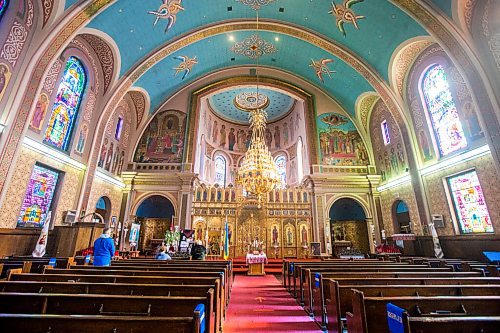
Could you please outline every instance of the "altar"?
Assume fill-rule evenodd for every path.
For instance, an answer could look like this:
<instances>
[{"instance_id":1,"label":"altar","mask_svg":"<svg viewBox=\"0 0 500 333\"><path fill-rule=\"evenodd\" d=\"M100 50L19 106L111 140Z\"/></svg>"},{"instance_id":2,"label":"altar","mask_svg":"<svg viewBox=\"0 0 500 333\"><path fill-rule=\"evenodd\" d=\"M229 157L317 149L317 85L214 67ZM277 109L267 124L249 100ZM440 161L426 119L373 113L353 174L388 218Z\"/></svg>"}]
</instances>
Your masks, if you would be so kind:
<instances>
[{"instance_id":1,"label":"altar","mask_svg":"<svg viewBox=\"0 0 500 333\"><path fill-rule=\"evenodd\" d=\"M257 253L259 254L248 253L246 256L246 262L248 265L248 272L247 274L252 276L259 275L265 275L264 266L268 261L267 257L265 253Z\"/></svg>"}]
</instances>

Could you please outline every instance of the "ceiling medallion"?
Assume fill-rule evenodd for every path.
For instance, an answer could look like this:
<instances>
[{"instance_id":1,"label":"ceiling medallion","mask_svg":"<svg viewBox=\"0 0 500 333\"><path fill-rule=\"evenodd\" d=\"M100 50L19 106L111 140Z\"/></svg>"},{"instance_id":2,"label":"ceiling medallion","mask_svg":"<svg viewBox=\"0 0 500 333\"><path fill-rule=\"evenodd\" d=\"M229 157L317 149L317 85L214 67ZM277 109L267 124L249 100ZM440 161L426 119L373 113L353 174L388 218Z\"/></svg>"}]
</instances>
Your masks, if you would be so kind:
<instances>
[{"instance_id":1,"label":"ceiling medallion","mask_svg":"<svg viewBox=\"0 0 500 333\"><path fill-rule=\"evenodd\" d=\"M184 74L182 78L183 81L185 78L190 72L192 68L195 64L198 64L198 61L196 59L196 55L194 58L190 58L187 56L175 56L174 59L181 61L181 62L178 66L173 68L175 71L175 75L176 77L178 73L183 72L184 72Z\"/></svg>"},{"instance_id":2,"label":"ceiling medallion","mask_svg":"<svg viewBox=\"0 0 500 333\"><path fill-rule=\"evenodd\" d=\"M342 4L337 5L332 0L332 9L328 13L333 15L336 19L336 23L337 27L344 37L346 37L346 32L344 26L345 23L349 23L353 24L355 28L359 30L357 23L357 19L364 19L366 16L361 16L356 14L351 8L354 4L365 1L363 0L343 0Z\"/></svg>"},{"instance_id":3,"label":"ceiling medallion","mask_svg":"<svg viewBox=\"0 0 500 333\"><path fill-rule=\"evenodd\" d=\"M167 25L165 29L165 33L175 24L176 20L176 15L182 10L184 10L184 7L182 7L182 0L162 0L163 4L159 8L157 11L149 11L148 14L155 15L156 19L154 23L154 27L161 18L168 21Z\"/></svg>"},{"instance_id":4,"label":"ceiling medallion","mask_svg":"<svg viewBox=\"0 0 500 333\"><path fill-rule=\"evenodd\" d=\"M270 3L276 1L274 0L237 0L243 4L249 6L254 10L258 10L263 6L270 4Z\"/></svg>"},{"instance_id":5,"label":"ceiling medallion","mask_svg":"<svg viewBox=\"0 0 500 333\"><path fill-rule=\"evenodd\" d=\"M323 84L324 82L323 74L329 75L328 76L332 79L331 73L336 73L336 72L328 67L328 64L333 62L333 59L327 59L323 58L321 59L316 61L316 60L311 59L311 63L309 66L313 68L315 70L316 76L320 79Z\"/></svg>"},{"instance_id":6,"label":"ceiling medallion","mask_svg":"<svg viewBox=\"0 0 500 333\"><path fill-rule=\"evenodd\" d=\"M240 110L248 112L253 111L259 109L265 109L270 103L268 96L255 92L243 92L235 96L233 103Z\"/></svg>"},{"instance_id":7,"label":"ceiling medallion","mask_svg":"<svg viewBox=\"0 0 500 333\"><path fill-rule=\"evenodd\" d=\"M246 56L252 59L256 59L264 55L269 54L275 53L277 50L275 46L261 38L259 35L255 34L238 43L231 47L231 49L234 53Z\"/></svg>"}]
</instances>

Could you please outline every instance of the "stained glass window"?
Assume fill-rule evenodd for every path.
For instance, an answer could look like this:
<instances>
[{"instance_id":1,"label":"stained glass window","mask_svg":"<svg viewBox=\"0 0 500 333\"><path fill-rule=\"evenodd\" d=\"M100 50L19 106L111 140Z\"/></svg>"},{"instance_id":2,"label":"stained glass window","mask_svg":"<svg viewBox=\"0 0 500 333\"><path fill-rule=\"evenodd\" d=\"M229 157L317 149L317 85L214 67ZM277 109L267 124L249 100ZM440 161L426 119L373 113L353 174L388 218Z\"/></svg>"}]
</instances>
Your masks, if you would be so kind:
<instances>
[{"instance_id":1,"label":"stained glass window","mask_svg":"<svg viewBox=\"0 0 500 333\"><path fill-rule=\"evenodd\" d=\"M9 0L0 0L0 20L1 20L5 12L6 11L9 4Z\"/></svg>"},{"instance_id":2,"label":"stained glass window","mask_svg":"<svg viewBox=\"0 0 500 333\"><path fill-rule=\"evenodd\" d=\"M123 119L122 117L118 117L118 119L115 132L115 139L119 141L121 137L121 135L123 124Z\"/></svg>"},{"instance_id":3,"label":"stained glass window","mask_svg":"<svg viewBox=\"0 0 500 333\"><path fill-rule=\"evenodd\" d=\"M59 177L59 172L44 167L40 165L36 164L33 170L30 178L17 222L17 227L43 227L47 213L51 208L52 201L56 188Z\"/></svg>"},{"instance_id":4,"label":"stained glass window","mask_svg":"<svg viewBox=\"0 0 500 333\"><path fill-rule=\"evenodd\" d=\"M463 148L467 147L467 143L454 100L451 93L444 68L440 65L434 65L425 73L422 85L422 89L427 109L438 145L439 150L442 156L448 155L448 154Z\"/></svg>"},{"instance_id":5,"label":"stained glass window","mask_svg":"<svg viewBox=\"0 0 500 333\"><path fill-rule=\"evenodd\" d=\"M470 171L448 178L448 184L454 207L458 223L462 233L490 233L494 232L491 220L488 211L483 193L476 171Z\"/></svg>"},{"instance_id":6,"label":"stained glass window","mask_svg":"<svg viewBox=\"0 0 500 333\"><path fill-rule=\"evenodd\" d=\"M280 184L278 184L279 189L280 188L285 188L286 184L286 157L282 155L281 155L277 157L275 161L278 173L278 175L280 179Z\"/></svg>"},{"instance_id":7,"label":"stained glass window","mask_svg":"<svg viewBox=\"0 0 500 333\"><path fill-rule=\"evenodd\" d=\"M386 120L385 120L381 122L381 127L384 143L384 145L386 145L390 144L390 135L389 128L388 124Z\"/></svg>"},{"instance_id":8,"label":"stained glass window","mask_svg":"<svg viewBox=\"0 0 500 333\"><path fill-rule=\"evenodd\" d=\"M223 156L219 155L215 157L215 183L222 187L225 187L226 179L226 160Z\"/></svg>"},{"instance_id":9,"label":"stained glass window","mask_svg":"<svg viewBox=\"0 0 500 333\"><path fill-rule=\"evenodd\" d=\"M85 69L79 60L75 57L70 57L67 62L61 81L58 88L51 115L45 135L44 141L49 144L61 149L66 150L69 142L86 85L86 80Z\"/></svg>"}]
</instances>

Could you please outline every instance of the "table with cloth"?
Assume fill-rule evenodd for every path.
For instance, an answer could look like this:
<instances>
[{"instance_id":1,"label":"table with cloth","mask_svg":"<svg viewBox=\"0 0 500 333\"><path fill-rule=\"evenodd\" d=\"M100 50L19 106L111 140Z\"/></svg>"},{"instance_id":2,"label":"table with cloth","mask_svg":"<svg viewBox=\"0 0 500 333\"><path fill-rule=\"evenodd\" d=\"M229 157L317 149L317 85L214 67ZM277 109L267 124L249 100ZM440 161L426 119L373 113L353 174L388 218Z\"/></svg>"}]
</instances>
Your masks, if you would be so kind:
<instances>
[{"instance_id":1,"label":"table with cloth","mask_svg":"<svg viewBox=\"0 0 500 333\"><path fill-rule=\"evenodd\" d=\"M248 253L246 256L246 262L248 265L248 275L265 275L264 268L264 266L268 261L267 257L265 253L257 253L259 254Z\"/></svg>"}]
</instances>

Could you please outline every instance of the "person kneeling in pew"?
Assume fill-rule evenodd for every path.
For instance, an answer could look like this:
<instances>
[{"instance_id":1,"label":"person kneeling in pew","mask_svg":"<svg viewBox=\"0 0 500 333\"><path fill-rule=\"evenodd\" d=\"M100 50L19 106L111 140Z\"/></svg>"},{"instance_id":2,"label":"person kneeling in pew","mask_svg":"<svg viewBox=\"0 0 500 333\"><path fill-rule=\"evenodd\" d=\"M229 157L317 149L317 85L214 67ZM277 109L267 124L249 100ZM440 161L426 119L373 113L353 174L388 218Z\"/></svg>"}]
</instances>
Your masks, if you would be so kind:
<instances>
[{"instance_id":1,"label":"person kneeling in pew","mask_svg":"<svg viewBox=\"0 0 500 333\"><path fill-rule=\"evenodd\" d=\"M111 262L115 252L115 247L113 239L111 237L111 228L104 228L102 235L99 238L95 240L94 245L94 257L93 266L110 266Z\"/></svg>"}]
</instances>

